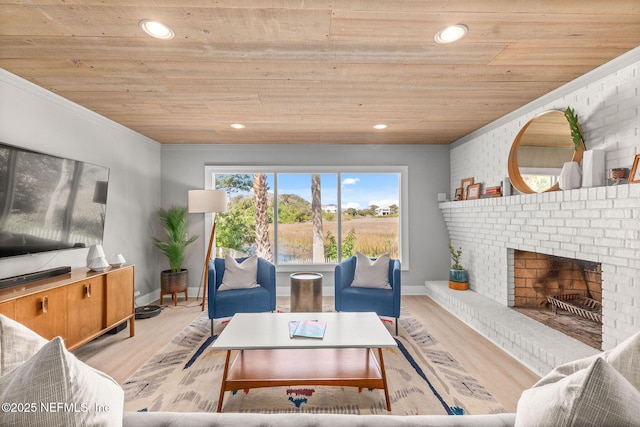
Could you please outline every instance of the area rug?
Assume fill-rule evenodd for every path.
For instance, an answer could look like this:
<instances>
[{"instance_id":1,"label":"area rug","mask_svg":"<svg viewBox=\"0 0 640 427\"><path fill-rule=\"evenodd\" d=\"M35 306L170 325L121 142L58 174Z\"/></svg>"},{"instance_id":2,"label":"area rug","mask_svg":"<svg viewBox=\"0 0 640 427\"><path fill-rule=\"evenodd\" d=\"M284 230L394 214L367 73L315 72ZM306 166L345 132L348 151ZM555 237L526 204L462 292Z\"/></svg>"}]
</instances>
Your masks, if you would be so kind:
<instances>
[{"instance_id":1,"label":"area rug","mask_svg":"<svg viewBox=\"0 0 640 427\"><path fill-rule=\"evenodd\" d=\"M500 413L506 410L487 390L464 369L408 311L402 310L399 332L395 337L399 347L383 350L392 410L391 415L441 414L454 415ZM216 412L220 387L226 352L213 350L209 347L218 335L210 336L210 320L203 314L191 323L163 349L146 363L124 383L126 411ZM304 386L264 388L225 393L223 412L285 413L296 412L354 414L387 414L384 392L380 390L359 389L355 387ZM217 320L215 333L219 334L225 325ZM392 335L396 332L392 323L384 322Z\"/></svg>"}]
</instances>

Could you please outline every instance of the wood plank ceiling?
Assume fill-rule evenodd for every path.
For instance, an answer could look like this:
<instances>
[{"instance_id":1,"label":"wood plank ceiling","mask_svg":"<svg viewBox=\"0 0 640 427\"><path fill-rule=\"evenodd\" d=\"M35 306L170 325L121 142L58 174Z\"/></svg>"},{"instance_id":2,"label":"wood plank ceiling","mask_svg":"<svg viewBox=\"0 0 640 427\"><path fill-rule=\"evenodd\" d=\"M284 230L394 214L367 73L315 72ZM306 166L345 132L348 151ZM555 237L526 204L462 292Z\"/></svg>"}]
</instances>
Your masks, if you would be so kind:
<instances>
[{"instance_id":1,"label":"wood plank ceiling","mask_svg":"<svg viewBox=\"0 0 640 427\"><path fill-rule=\"evenodd\" d=\"M261 0L0 0L0 67L162 143L327 143L448 144L612 59L640 45L640 0L583 0L579 2L551 0ZM175 32L173 40L155 40L139 30L138 21L151 18L168 24ZM434 42L435 32L457 22L467 25L470 33L458 43L439 45ZM231 123L244 123L244 130L230 128ZM387 130L372 129L378 123L388 124Z\"/></svg>"}]
</instances>

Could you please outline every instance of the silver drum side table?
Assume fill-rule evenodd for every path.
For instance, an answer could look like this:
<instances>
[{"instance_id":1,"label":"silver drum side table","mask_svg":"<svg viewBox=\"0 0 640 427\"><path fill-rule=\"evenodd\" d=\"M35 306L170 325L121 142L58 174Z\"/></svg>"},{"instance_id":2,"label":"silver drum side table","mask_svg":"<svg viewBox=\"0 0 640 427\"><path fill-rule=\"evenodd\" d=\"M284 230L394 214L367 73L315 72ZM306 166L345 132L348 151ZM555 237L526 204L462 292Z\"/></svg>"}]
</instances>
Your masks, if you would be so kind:
<instances>
[{"instance_id":1,"label":"silver drum side table","mask_svg":"<svg viewBox=\"0 0 640 427\"><path fill-rule=\"evenodd\" d=\"M298 272L290 275L290 304L291 312L322 312L322 274L311 272Z\"/></svg>"}]
</instances>

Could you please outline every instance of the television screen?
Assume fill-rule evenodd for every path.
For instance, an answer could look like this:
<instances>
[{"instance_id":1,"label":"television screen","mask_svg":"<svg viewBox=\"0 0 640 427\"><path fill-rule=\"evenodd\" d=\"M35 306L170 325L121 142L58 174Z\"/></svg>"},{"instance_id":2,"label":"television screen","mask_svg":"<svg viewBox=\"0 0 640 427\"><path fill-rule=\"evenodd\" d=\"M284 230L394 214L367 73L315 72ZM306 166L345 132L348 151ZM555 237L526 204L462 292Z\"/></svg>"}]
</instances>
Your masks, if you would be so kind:
<instances>
[{"instance_id":1,"label":"television screen","mask_svg":"<svg viewBox=\"0 0 640 427\"><path fill-rule=\"evenodd\" d=\"M8 257L57 250L86 247L102 243L106 208L109 169L104 167L36 152L5 144L0 143L0 257Z\"/></svg>"}]
</instances>

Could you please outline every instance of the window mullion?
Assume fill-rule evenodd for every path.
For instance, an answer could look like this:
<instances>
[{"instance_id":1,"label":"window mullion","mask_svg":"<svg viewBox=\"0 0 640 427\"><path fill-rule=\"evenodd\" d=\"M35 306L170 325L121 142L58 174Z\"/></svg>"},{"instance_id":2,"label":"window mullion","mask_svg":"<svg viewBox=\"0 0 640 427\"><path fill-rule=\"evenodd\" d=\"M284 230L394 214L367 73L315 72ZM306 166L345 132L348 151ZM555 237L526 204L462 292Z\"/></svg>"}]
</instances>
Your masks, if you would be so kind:
<instances>
[{"instance_id":1,"label":"window mullion","mask_svg":"<svg viewBox=\"0 0 640 427\"><path fill-rule=\"evenodd\" d=\"M273 260L275 265L279 265L278 250L278 173L273 172L274 178L274 199L273 208L274 210L273 215L274 227L273 246L272 250L274 259Z\"/></svg>"},{"instance_id":2,"label":"window mullion","mask_svg":"<svg viewBox=\"0 0 640 427\"><path fill-rule=\"evenodd\" d=\"M336 236L338 251L337 249L338 259L338 263L342 258L342 213L341 190L341 184L342 180L341 176L341 172L338 172L337 175L337 236Z\"/></svg>"}]
</instances>

